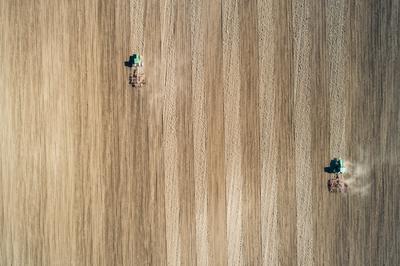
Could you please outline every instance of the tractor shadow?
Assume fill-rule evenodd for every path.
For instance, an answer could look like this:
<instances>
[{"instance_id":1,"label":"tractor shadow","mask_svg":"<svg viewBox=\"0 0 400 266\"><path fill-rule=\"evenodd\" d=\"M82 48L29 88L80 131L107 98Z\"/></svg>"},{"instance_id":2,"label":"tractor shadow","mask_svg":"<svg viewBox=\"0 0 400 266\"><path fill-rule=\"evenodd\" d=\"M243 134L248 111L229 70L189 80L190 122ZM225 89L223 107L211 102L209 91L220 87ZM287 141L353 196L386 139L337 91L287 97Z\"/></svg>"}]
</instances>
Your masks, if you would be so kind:
<instances>
[{"instance_id":1,"label":"tractor shadow","mask_svg":"<svg viewBox=\"0 0 400 266\"><path fill-rule=\"evenodd\" d=\"M328 167L324 167L324 172L331 174L335 173L334 169L336 169L330 166L326 166Z\"/></svg>"}]
</instances>

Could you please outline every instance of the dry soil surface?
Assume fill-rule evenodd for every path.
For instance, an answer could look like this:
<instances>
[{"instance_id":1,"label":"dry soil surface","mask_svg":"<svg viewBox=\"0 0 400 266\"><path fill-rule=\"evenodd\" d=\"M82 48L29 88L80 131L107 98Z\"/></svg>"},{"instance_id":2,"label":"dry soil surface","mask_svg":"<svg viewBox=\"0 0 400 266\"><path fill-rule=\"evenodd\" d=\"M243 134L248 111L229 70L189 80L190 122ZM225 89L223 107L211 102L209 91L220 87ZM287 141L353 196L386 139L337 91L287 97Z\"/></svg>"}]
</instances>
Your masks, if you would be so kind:
<instances>
[{"instance_id":1,"label":"dry soil surface","mask_svg":"<svg viewBox=\"0 0 400 266\"><path fill-rule=\"evenodd\" d=\"M272 0L102 0L1 0L0 8L0 265L342 265L400 265L400 0L338 0L334 1ZM345 177L351 185L348 195L329 194L326 185L328 175L322 171L332 157L344 157L351 172ZM133 90L128 83L128 72L123 63L133 51L145 57L146 86Z\"/></svg>"}]
</instances>

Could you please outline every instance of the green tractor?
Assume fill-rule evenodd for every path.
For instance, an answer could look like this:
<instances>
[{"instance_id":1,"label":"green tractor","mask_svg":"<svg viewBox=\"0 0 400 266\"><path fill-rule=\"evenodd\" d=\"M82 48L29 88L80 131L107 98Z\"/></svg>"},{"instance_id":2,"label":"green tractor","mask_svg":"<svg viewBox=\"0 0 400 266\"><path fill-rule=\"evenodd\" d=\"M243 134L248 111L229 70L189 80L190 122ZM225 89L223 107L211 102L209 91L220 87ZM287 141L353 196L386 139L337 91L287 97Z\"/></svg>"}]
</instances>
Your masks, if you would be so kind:
<instances>
[{"instance_id":1,"label":"green tractor","mask_svg":"<svg viewBox=\"0 0 400 266\"><path fill-rule=\"evenodd\" d=\"M142 57L138 54L134 54L129 57L129 60L124 62L124 65L129 68L129 84L133 87L140 87L146 83L145 80L143 61Z\"/></svg>"},{"instance_id":2,"label":"green tractor","mask_svg":"<svg viewBox=\"0 0 400 266\"><path fill-rule=\"evenodd\" d=\"M332 160L331 161L329 166L324 168L326 173L340 174L344 174L346 171L346 169L344 165L344 160L339 158L340 159L335 158Z\"/></svg>"},{"instance_id":3,"label":"green tractor","mask_svg":"<svg viewBox=\"0 0 400 266\"><path fill-rule=\"evenodd\" d=\"M124 62L126 67L130 67L128 68L135 67L142 67L143 65L142 57L138 54L134 54L129 57L129 60Z\"/></svg>"},{"instance_id":4,"label":"green tractor","mask_svg":"<svg viewBox=\"0 0 400 266\"><path fill-rule=\"evenodd\" d=\"M348 189L348 186L344 179L342 175L343 174L347 172L347 170L344 165L344 160L339 158L335 158L331 161L329 166L324 168L325 172L332 174L334 174L334 177L329 178L328 183L328 188L329 192L335 192L346 193Z\"/></svg>"}]
</instances>

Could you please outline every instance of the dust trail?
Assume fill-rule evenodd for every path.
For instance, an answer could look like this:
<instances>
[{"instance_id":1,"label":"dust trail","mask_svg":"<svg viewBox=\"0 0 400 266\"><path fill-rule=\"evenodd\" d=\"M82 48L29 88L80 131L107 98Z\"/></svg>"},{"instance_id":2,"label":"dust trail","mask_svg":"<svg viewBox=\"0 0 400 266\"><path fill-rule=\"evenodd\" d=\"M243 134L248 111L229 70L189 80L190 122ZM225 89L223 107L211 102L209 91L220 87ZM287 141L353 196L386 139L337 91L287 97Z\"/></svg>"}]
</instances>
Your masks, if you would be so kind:
<instances>
[{"instance_id":1,"label":"dust trail","mask_svg":"<svg viewBox=\"0 0 400 266\"><path fill-rule=\"evenodd\" d=\"M371 173L372 165L365 162L355 162L345 161L345 166L348 172L344 175L345 181L348 185L349 189L349 194L353 195L356 194L361 196L365 196L369 194L371 185Z\"/></svg>"}]
</instances>

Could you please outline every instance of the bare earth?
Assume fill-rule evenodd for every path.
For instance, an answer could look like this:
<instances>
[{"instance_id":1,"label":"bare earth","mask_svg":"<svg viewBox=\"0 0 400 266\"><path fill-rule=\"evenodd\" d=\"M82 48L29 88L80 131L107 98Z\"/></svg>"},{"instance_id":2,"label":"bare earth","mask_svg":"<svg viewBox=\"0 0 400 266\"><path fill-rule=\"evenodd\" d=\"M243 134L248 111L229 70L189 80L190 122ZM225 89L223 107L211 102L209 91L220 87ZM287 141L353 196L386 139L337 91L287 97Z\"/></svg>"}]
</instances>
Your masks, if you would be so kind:
<instances>
[{"instance_id":1,"label":"bare earth","mask_svg":"<svg viewBox=\"0 0 400 266\"><path fill-rule=\"evenodd\" d=\"M0 7L0 265L353 265L400 265L400 0L335 1L271 0L124 0L118 1L84 0L2 0ZM348 195L329 194L326 185L328 176L322 170L333 157L344 157L351 172L345 176L351 187ZM133 51L144 55L147 84L138 90L128 85L128 71L122 64Z\"/></svg>"}]
</instances>

